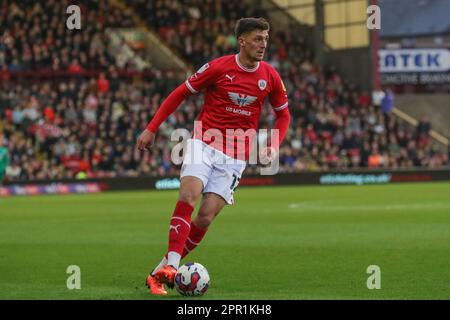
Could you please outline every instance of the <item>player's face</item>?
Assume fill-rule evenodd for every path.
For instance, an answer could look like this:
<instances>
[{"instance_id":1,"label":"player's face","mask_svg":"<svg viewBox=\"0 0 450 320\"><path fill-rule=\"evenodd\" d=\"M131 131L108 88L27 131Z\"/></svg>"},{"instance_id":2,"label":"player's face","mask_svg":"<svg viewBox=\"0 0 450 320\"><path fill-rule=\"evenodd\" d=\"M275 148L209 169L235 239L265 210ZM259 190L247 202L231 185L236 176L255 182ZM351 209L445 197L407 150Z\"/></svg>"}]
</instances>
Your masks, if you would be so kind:
<instances>
[{"instance_id":1,"label":"player's face","mask_svg":"<svg viewBox=\"0 0 450 320\"><path fill-rule=\"evenodd\" d=\"M260 61L263 60L264 54L267 47L269 37L268 30L255 30L250 32L242 37L241 47L249 58L256 61Z\"/></svg>"}]
</instances>

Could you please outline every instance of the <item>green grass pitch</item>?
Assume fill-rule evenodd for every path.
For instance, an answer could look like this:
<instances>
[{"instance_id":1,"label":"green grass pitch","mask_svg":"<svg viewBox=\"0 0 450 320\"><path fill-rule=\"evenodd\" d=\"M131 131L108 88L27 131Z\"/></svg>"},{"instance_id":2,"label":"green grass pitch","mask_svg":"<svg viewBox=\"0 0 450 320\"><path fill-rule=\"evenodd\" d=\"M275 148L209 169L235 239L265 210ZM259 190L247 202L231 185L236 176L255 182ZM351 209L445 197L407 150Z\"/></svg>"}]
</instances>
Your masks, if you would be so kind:
<instances>
[{"instance_id":1,"label":"green grass pitch","mask_svg":"<svg viewBox=\"0 0 450 320\"><path fill-rule=\"evenodd\" d=\"M201 245L185 260L199 262L206 266L212 279L210 288L202 299L450 299L450 183L423 183L369 186L281 187L239 188L236 194L236 205L225 208L213 224ZM0 299L156 299L148 293L143 281L147 272L159 262L167 247L168 224L177 196L177 191L151 191L147 192L115 192L91 195L44 196L6 198L0 199ZM69 265L78 265L81 269L81 290L68 290L65 284L69 275L65 272ZM381 271L381 289L369 290L367 284L369 265L378 265ZM176 291L170 291L169 296L162 299L193 299L180 296Z\"/></svg>"}]
</instances>

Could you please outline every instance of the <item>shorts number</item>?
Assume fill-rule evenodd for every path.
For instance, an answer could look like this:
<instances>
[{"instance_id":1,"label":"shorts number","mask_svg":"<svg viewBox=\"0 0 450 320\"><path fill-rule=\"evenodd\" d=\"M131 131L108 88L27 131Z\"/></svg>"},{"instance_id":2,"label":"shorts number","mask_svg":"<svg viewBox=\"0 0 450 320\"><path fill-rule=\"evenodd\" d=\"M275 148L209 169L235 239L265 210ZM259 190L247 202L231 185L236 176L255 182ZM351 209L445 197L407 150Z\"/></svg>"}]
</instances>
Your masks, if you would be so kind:
<instances>
[{"instance_id":1,"label":"shorts number","mask_svg":"<svg viewBox=\"0 0 450 320\"><path fill-rule=\"evenodd\" d=\"M238 186L235 184L239 183L240 179L240 177L239 177L235 174L233 174L233 176L234 178L232 183L230 187L231 190L233 190Z\"/></svg>"}]
</instances>

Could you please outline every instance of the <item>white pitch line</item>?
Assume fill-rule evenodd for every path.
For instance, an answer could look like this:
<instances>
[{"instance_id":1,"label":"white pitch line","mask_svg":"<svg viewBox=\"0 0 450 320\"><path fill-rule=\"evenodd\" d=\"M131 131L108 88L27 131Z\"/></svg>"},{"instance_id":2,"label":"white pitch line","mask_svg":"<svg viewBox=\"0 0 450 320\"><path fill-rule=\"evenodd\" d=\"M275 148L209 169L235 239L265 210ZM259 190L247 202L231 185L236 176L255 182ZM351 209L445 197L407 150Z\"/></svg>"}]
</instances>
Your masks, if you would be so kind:
<instances>
[{"instance_id":1,"label":"white pitch line","mask_svg":"<svg viewBox=\"0 0 450 320\"><path fill-rule=\"evenodd\" d=\"M392 210L412 210L435 209L450 209L450 205L445 203L419 204L403 204L381 205L338 205L314 203L292 203L288 205L289 209L300 211L316 211L320 210L337 211L354 211L385 210L387 211Z\"/></svg>"}]
</instances>

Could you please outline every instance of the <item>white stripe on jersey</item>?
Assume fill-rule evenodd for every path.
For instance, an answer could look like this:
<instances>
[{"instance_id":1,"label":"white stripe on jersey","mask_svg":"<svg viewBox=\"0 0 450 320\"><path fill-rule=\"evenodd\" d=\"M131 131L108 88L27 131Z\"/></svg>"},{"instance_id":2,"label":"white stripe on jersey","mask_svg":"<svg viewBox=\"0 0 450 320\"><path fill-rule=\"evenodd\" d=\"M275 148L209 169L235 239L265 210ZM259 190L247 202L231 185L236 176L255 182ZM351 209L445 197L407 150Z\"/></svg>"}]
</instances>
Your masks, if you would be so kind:
<instances>
[{"instance_id":1,"label":"white stripe on jersey","mask_svg":"<svg viewBox=\"0 0 450 320\"><path fill-rule=\"evenodd\" d=\"M188 89L194 94L198 93L191 85L187 79L185 82L185 83Z\"/></svg>"},{"instance_id":2,"label":"white stripe on jersey","mask_svg":"<svg viewBox=\"0 0 450 320\"><path fill-rule=\"evenodd\" d=\"M276 111L279 111L287 107L288 106L288 102L286 102L286 103L279 107L273 109Z\"/></svg>"}]
</instances>

